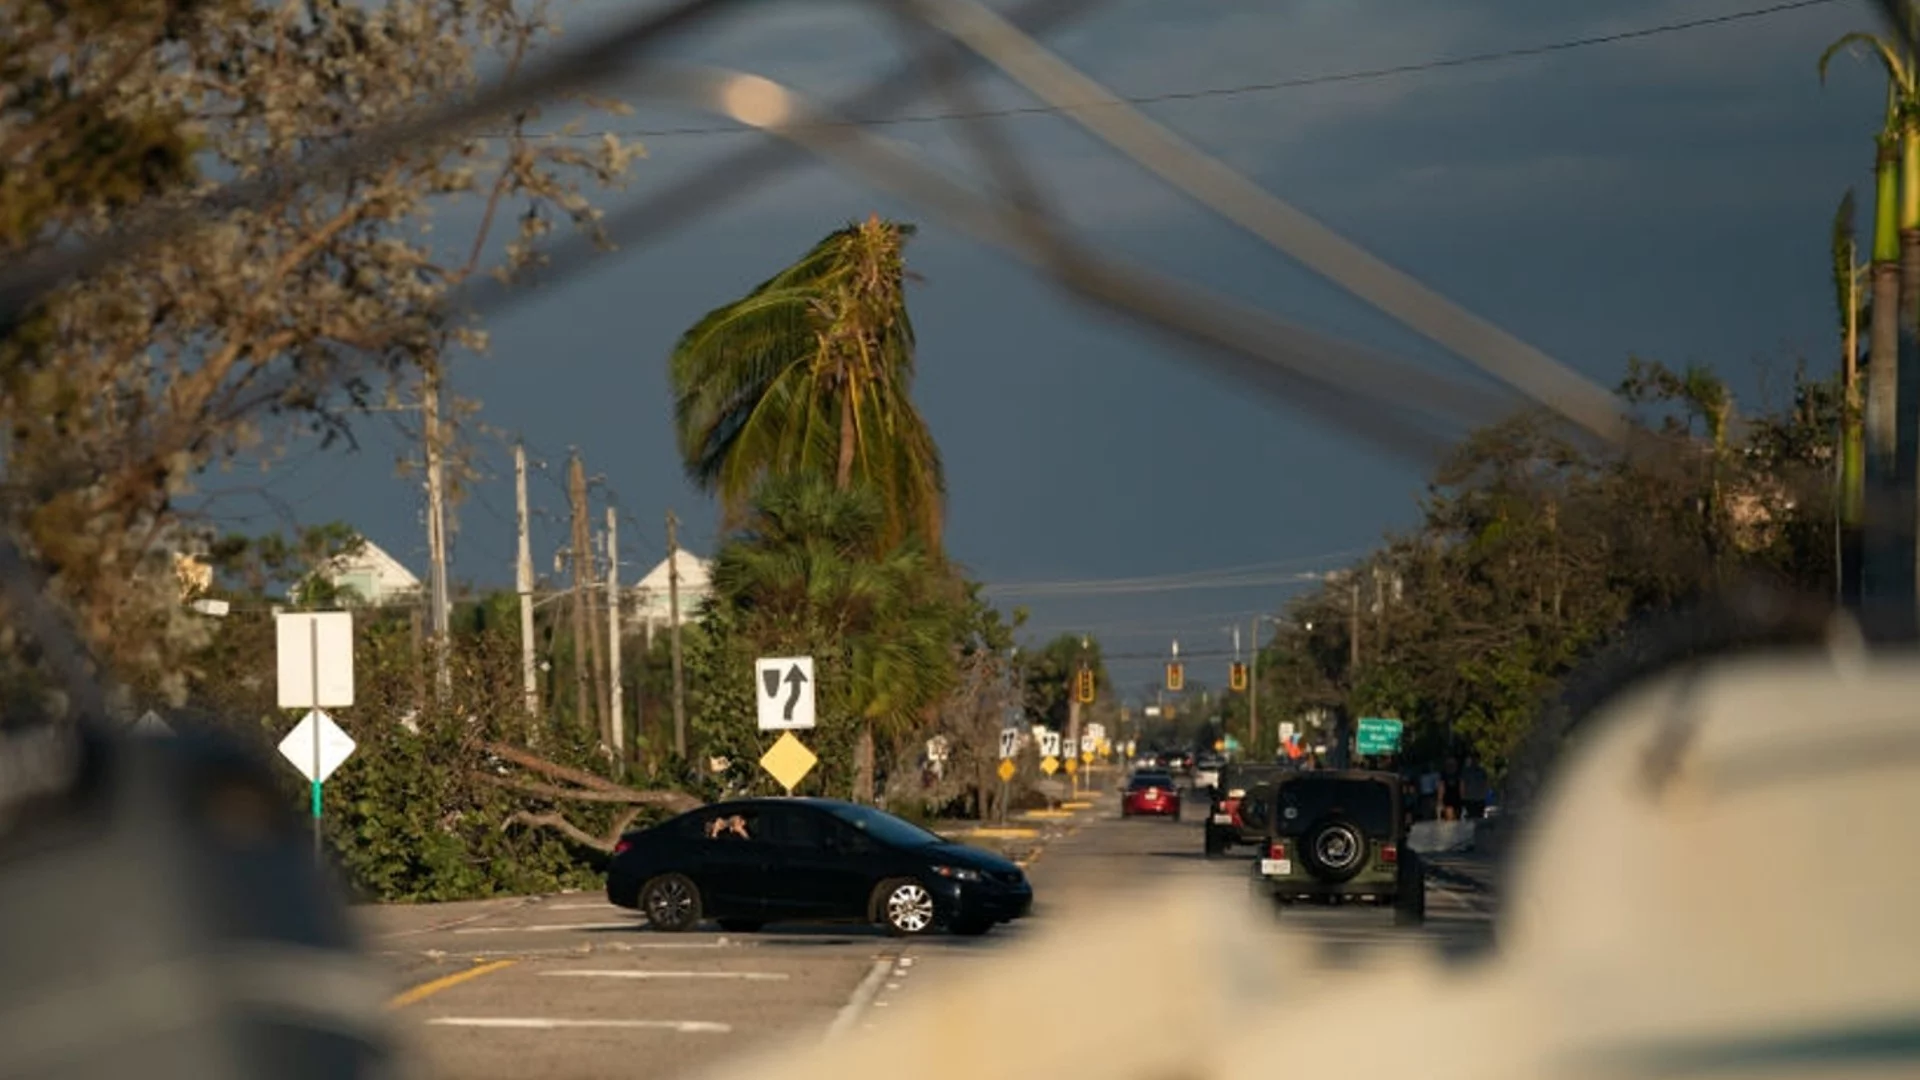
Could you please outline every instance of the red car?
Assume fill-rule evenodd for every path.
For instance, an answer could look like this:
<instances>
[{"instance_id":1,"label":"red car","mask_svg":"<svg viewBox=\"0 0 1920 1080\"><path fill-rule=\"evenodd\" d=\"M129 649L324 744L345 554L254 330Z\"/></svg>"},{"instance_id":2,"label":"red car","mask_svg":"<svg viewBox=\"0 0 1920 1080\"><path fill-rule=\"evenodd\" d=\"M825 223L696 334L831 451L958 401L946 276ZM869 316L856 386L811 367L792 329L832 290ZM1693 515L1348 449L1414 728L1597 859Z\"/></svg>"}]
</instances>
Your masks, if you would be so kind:
<instances>
[{"instance_id":1,"label":"red car","mask_svg":"<svg viewBox=\"0 0 1920 1080\"><path fill-rule=\"evenodd\" d=\"M1127 817L1138 815L1170 816L1178 821L1180 813L1180 793L1171 774L1164 772L1139 772L1132 776L1122 796L1122 816Z\"/></svg>"}]
</instances>

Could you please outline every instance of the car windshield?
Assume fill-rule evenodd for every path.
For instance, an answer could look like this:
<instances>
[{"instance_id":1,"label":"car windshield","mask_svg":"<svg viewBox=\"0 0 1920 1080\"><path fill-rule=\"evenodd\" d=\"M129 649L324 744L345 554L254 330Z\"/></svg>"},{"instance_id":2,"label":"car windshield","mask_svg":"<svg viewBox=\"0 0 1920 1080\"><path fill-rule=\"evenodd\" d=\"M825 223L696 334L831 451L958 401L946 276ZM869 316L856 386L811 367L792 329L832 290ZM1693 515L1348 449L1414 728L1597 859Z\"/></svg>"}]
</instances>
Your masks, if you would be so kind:
<instances>
[{"instance_id":1,"label":"car windshield","mask_svg":"<svg viewBox=\"0 0 1920 1080\"><path fill-rule=\"evenodd\" d=\"M890 814L867 807L844 805L827 808L833 815L879 841L898 847L917 847L947 842L943 837Z\"/></svg>"},{"instance_id":2,"label":"car windshield","mask_svg":"<svg viewBox=\"0 0 1920 1080\"><path fill-rule=\"evenodd\" d=\"M1329 817L1339 817L1351 821L1369 834L1384 835L1393 832L1392 788L1384 783L1362 779L1302 778L1281 784L1277 798L1279 825L1286 830L1303 829Z\"/></svg>"},{"instance_id":3,"label":"car windshield","mask_svg":"<svg viewBox=\"0 0 1920 1080\"><path fill-rule=\"evenodd\" d=\"M1171 776L1163 773L1141 773L1136 775L1131 779L1130 788L1137 790L1153 787L1170 788L1173 783Z\"/></svg>"}]
</instances>

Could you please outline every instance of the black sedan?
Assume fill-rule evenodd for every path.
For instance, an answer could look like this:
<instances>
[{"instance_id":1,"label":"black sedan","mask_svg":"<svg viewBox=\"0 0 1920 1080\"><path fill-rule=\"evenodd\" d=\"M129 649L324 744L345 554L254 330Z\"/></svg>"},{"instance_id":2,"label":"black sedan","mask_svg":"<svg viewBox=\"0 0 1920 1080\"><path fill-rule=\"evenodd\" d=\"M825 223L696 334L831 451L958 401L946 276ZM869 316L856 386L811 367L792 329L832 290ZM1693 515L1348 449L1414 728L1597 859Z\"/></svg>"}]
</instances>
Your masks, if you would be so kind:
<instances>
[{"instance_id":1,"label":"black sedan","mask_svg":"<svg viewBox=\"0 0 1920 1080\"><path fill-rule=\"evenodd\" d=\"M772 798L719 802L623 837L615 848L608 875L607 896L614 905L641 910L655 929L684 932L713 917L725 931L751 932L771 922L850 921L877 924L898 935L920 935L941 926L956 934L975 935L1029 913L1032 889L1019 867L998 855L956 843L882 811L851 803L815 798Z\"/></svg>"}]
</instances>

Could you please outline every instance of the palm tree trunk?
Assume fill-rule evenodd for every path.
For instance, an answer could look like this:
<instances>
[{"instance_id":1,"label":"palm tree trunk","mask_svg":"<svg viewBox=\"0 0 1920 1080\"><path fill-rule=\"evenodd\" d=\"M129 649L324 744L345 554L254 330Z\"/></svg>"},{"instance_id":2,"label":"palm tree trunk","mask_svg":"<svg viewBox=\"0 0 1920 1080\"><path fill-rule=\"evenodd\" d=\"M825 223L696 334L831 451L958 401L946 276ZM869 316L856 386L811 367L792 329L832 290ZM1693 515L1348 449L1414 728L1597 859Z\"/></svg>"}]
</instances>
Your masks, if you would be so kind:
<instances>
[{"instance_id":1,"label":"palm tree trunk","mask_svg":"<svg viewBox=\"0 0 1920 1080\"><path fill-rule=\"evenodd\" d=\"M874 803L875 755L874 733L871 720L861 720L861 727L855 750L855 769L853 801L862 804Z\"/></svg>"},{"instance_id":2,"label":"palm tree trunk","mask_svg":"<svg viewBox=\"0 0 1920 1080\"><path fill-rule=\"evenodd\" d=\"M839 446L836 475L836 489L844 491L851 489L856 447L856 427L851 387L843 385L840 401L840 415Z\"/></svg>"},{"instance_id":3,"label":"palm tree trunk","mask_svg":"<svg viewBox=\"0 0 1920 1080\"><path fill-rule=\"evenodd\" d=\"M1915 614L1915 584L1920 581L1920 546L1914 542L1920 534L1920 503L1916 503L1916 476L1920 474L1920 129L1907 121L1901 132L1900 204L1898 222L1900 233L1901 280L1899 338L1897 354L1898 388L1896 395L1896 459L1895 482L1899 500L1895 531L1900 556L1896 592L1889 599L1897 598L1908 615Z\"/></svg>"},{"instance_id":4,"label":"palm tree trunk","mask_svg":"<svg viewBox=\"0 0 1920 1080\"><path fill-rule=\"evenodd\" d=\"M1866 489L1874 497L1867 509L1866 537L1863 544L1863 597L1876 600L1885 599L1892 563L1899 560L1885 542L1889 520L1883 496L1892 489L1895 478L1897 442L1898 369L1901 275L1898 219L1899 157L1897 142L1883 134L1876 166L1876 197L1872 271L1871 314L1864 428Z\"/></svg>"}]
</instances>

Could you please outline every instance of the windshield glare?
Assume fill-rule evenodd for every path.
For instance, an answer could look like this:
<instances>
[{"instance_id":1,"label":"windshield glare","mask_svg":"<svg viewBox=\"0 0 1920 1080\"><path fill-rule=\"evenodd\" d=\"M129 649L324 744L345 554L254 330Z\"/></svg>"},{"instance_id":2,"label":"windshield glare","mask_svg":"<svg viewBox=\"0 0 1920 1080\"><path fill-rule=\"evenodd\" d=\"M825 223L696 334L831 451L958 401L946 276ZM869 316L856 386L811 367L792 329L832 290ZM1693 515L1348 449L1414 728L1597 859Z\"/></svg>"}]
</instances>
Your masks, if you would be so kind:
<instances>
[{"instance_id":1,"label":"windshield glare","mask_svg":"<svg viewBox=\"0 0 1920 1080\"><path fill-rule=\"evenodd\" d=\"M901 847L915 847L946 842L939 835L881 811L860 806L835 806L828 808L833 815L879 841Z\"/></svg>"}]
</instances>

